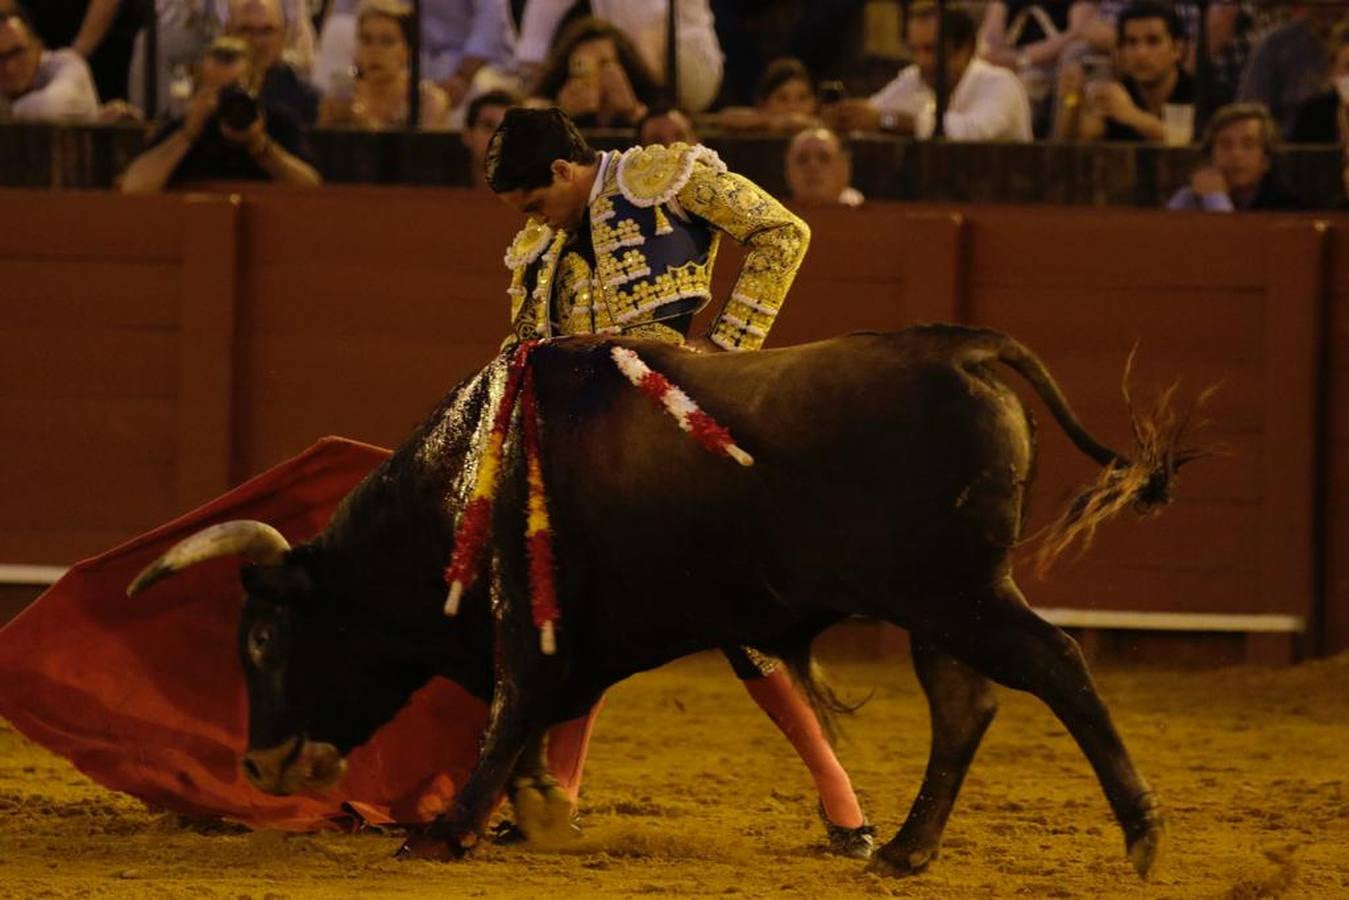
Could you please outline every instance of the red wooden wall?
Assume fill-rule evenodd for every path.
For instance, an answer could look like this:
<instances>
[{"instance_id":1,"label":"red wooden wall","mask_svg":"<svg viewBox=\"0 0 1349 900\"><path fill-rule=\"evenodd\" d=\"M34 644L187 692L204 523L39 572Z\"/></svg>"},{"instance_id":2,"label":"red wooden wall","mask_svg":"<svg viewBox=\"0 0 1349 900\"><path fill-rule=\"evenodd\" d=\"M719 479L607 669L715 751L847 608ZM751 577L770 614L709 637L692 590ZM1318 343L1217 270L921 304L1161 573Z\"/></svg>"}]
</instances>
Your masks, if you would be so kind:
<instances>
[{"instance_id":1,"label":"red wooden wall","mask_svg":"<svg viewBox=\"0 0 1349 900\"><path fill-rule=\"evenodd\" d=\"M0 232L0 413L8 439L0 444L0 563L68 563L160 522L333 432L386 445L397 443L448 387L492 355L505 329L503 248L518 225L513 212L493 199L463 191L353 187L190 198L0 192L9 221L25 225ZM1041 354L1094 434L1125 450L1130 432L1118 386L1126 354L1138 342L1134 388L1139 399L1179 378L1186 398L1212 382L1224 383L1207 412L1231 453L1185 471L1176 502L1155 521L1111 524L1081 562L1061 564L1047 581L1022 580L1038 605L1089 609L1266 614L1302 618L1326 650L1349 645L1349 485L1349 220L1038 208L878 205L811 211L812 249L771 343L779 345L865 328L897 328L916 321L955 320L1005 329ZM1031 527L1042 525L1094 467L1067 442L1029 390L1023 390L1040 423L1041 464ZM717 269L723 295L740 256L728 245Z\"/></svg>"}]
</instances>

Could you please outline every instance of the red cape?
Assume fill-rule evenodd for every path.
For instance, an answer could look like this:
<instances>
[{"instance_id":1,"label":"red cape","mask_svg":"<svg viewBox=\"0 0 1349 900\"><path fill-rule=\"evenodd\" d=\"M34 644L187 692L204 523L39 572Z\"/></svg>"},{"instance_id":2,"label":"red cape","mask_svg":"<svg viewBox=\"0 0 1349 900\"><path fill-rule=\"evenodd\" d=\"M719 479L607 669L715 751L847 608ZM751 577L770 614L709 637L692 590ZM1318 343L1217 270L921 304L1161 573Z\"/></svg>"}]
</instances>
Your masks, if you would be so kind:
<instances>
[{"instance_id":1,"label":"red cape","mask_svg":"<svg viewBox=\"0 0 1349 900\"><path fill-rule=\"evenodd\" d=\"M475 763L487 707L448 679L434 679L371 741L349 754L347 774L332 794L273 797L254 789L241 775L238 762L247 744L247 708L243 675L235 647L242 596L235 559L203 563L131 599L124 590L137 573L178 541L211 524L232 519L258 519L274 525L295 545L321 532L340 499L389 454L385 449L337 438L327 439L182 517L75 567L0 632L0 714L34 742L64 757L100 784L185 814L223 816L252 825L304 831L351 820L342 807L347 802L370 822L427 820L446 806ZM566 786L574 793L579 763Z\"/></svg>"}]
</instances>

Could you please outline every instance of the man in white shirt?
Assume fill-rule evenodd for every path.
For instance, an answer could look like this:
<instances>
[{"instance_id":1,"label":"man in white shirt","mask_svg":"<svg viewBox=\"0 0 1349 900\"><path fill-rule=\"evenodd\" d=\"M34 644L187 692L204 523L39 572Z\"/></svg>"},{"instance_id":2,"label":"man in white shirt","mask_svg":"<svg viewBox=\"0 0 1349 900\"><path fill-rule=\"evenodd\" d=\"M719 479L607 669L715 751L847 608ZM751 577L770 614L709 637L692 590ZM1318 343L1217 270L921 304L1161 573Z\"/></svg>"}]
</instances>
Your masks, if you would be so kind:
<instances>
[{"instance_id":1,"label":"man in white shirt","mask_svg":"<svg viewBox=\"0 0 1349 900\"><path fill-rule=\"evenodd\" d=\"M952 87L943 123L946 138L958 141L1032 141L1031 110L1023 85L1013 72L981 61L975 57L977 28L973 18L963 10L948 9L943 17L947 55L947 84ZM886 131L929 138L935 127L935 84L938 21L934 5L922 2L911 9L908 42L915 62L869 99L846 99L822 108L821 116L837 130Z\"/></svg>"},{"instance_id":2,"label":"man in white shirt","mask_svg":"<svg viewBox=\"0 0 1349 900\"><path fill-rule=\"evenodd\" d=\"M7 106L9 118L39 121L94 121L99 111L98 96L88 64L74 50L45 51L26 18L16 12L0 14L0 111Z\"/></svg>"},{"instance_id":3,"label":"man in white shirt","mask_svg":"<svg viewBox=\"0 0 1349 900\"><path fill-rule=\"evenodd\" d=\"M701 112L713 102L720 87L723 71L724 57L713 26L714 22L709 0L680 0L677 5L678 107L688 112ZM649 68L661 81L665 82L667 0L590 0L590 14L615 26L631 40ZM516 56L523 69L537 69L546 59L559 24L577 0L528 0L523 13Z\"/></svg>"}]
</instances>

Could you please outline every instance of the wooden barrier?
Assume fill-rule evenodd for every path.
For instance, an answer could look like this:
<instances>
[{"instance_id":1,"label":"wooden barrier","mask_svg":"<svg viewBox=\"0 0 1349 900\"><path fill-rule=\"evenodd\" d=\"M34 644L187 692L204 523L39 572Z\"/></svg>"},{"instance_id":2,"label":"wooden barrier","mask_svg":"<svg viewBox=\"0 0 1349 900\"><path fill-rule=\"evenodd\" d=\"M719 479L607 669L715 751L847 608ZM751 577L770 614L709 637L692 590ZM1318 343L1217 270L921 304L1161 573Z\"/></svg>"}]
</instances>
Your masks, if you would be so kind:
<instances>
[{"instance_id":1,"label":"wooden barrier","mask_svg":"<svg viewBox=\"0 0 1349 900\"><path fill-rule=\"evenodd\" d=\"M1331 247L1328 283L1328 300L1324 322L1325 339L1319 359L1324 375L1318 416L1322 430L1322 446L1320 492L1324 500L1317 529L1321 605L1317 632L1322 642L1321 648L1329 653L1349 648L1349 224L1337 224L1330 237Z\"/></svg>"},{"instance_id":2,"label":"wooden barrier","mask_svg":"<svg viewBox=\"0 0 1349 900\"><path fill-rule=\"evenodd\" d=\"M389 446L400 441L450 386L493 354L506 324L502 251L519 221L496 200L461 190L366 188L250 191L243 197L136 198L0 191L17 227L0 234L0 408L12 439L0 447L0 563L64 564L153 525L333 432ZM1176 502L1156 521L1111 523L1082 560L1062 563L1045 582L1022 576L1029 597L1069 626L1268 629L1273 656L1349 647L1349 565L1342 554L1349 523L1349 222L1300 217L1230 216L1037 208L874 205L810 211L813 247L770 343L783 345L853 330L898 328L916 321L959 321L1005 329L1036 350L1057 376L1087 427L1112 446L1127 450L1131 433L1119 386L1127 354L1137 341L1134 391L1140 399L1179 378L1184 400L1212 382L1224 384L1207 411L1215 425L1207 436L1232 450L1184 471ZM1040 467L1030 528L1042 526L1096 470L1065 438L1027 387L1017 387L1039 420ZM724 296L740 257L729 245L718 267L716 289ZM1292 645L1305 622L1310 645Z\"/></svg>"},{"instance_id":3,"label":"wooden barrier","mask_svg":"<svg viewBox=\"0 0 1349 900\"><path fill-rule=\"evenodd\" d=\"M5 563L64 563L109 546L228 486L227 473L217 465L209 475L193 471L212 462L202 450L203 431L230 415L210 386L228 379L230 336L220 325L232 302L234 261L220 255L237 233L238 204L230 197L153 198L7 193L0 202L9 217L0 245L0 411L6 438L0 460L0 546Z\"/></svg>"},{"instance_id":4,"label":"wooden barrier","mask_svg":"<svg viewBox=\"0 0 1349 900\"><path fill-rule=\"evenodd\" d=\"M1134 144L1017 143L1013 144L924 142L870 134L850 140L854 184L869 198L968 203L1042 203L1065 205L1161 207L1188 180L1199 159L1198 148ZM76 189L111 187L117 176L142 149L148 128L136 125L73 126L26 123L0 123L0 186ZM469 184L469 156L457 133L341 130L313 130L309 138L319 169L328 183L351 183L462 186ZM1279 150L1275 164L1283 179L1313 208L1339 208L1345 199L1338 146L1301 145ZM703 139L733 167L781 197L787 191L783 161L789 137L769 134L706 133ZM631 130L588 131L588 137L600 149L626 148L634 142Z\"/></svg>"}]
</instances>

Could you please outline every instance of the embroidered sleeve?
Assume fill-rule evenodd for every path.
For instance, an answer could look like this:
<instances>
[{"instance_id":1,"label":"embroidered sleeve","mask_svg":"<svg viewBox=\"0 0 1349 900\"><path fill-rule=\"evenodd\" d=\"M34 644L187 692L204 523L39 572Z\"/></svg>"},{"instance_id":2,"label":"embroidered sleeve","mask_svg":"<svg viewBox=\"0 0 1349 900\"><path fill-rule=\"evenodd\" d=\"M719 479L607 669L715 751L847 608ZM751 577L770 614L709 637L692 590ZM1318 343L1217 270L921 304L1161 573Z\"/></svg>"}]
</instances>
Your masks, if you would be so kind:
<instances>
[{"instance_id":1,"label":"embroidered sleeve","mask_svg":"<svg viewBox=\"0 0 1349 900\"><path fill-rule=\"evenodd\" d=\"M808 226L765 191L744 177L709 166L697 165L676 199L685 212L701 217L749 249L731 295L713 325L709 338L726 350L761 348L806 252L810 236Z\"/></svg>"}]
</instances>

